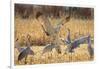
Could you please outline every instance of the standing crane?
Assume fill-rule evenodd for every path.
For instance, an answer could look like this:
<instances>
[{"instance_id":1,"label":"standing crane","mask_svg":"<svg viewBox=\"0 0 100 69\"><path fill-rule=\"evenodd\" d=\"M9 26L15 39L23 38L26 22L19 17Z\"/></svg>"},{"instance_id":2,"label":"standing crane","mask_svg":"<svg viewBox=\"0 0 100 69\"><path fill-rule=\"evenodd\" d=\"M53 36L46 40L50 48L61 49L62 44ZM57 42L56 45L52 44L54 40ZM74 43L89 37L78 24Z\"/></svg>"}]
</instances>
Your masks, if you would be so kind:
<instances>
[{"instance_id":1,"label":"standing crane","mask_svg":"<svg viewBox=\"0 0 100 69\"><path fill-rule=\"evenodd\" d=\"M27 60L28 55L33 55L34 57L34 52L31 50L30 45L30 41L29 43L30 39L28 34L27 36L26 47L26 48L22 50L18 56L18 61L21 61L24 57L25 59L25 64L27 64L26 60Z\"/></svg>"},{"instance_id":2,"label":"standing crane","mask_svg":"<svg viewBox=\"0 0 100 69\"><path fill-rule=\"evenodd\" d=\"M20 53L18 56L18 61L21 61L24 57L25 59L25 64L27 64L26 59L27 61L27 56L29 55L33 55L34 57L34 52L29 48L31 47L28 47L21 52Z\"/></svg>"}]
</instances>

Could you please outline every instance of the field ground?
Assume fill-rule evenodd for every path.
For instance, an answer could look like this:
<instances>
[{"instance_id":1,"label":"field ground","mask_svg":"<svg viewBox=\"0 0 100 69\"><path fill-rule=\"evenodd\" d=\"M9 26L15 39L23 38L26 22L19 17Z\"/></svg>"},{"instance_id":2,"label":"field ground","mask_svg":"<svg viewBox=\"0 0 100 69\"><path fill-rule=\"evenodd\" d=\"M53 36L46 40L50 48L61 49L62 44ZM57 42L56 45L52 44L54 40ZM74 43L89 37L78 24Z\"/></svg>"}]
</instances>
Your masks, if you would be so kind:
<instances>
[{"instance_id":1,"label":"field ground","mask_svg":"<svg viewBox=\"0 0 100 69\"><path fill-rule=\"evenodd\" d=\"M71 53L64 54L65 51L63 50L66 49L67 46L63 45L61 45L62 53L63 54L57 54L54 48L53 51L48 53L46 53L43 55L41 55L41 53L43 49L46 46L41 46L35 45L41 42L43 44L45 41L45 44L49 42L50 40L50 38L46 36L43 32L42 27L40 25L39 21L38 21L35 19L27 19L15 18L15 39L18 38L19 38L19 43L20 43L22 47L24 47L25 39L26 34L30 34L31 35L31 39L34 44L31 47L31 49L36 53L34 54L36 55L32 56L29 55L27 59L27 64L40 64L55 63L59 63L79 61L86 61L93 60L93 57L92 59L88 58L90 57L87 50L87 44L82 44L79 48L75 49L75 53L71 54ZM71 39L73 39L77 38L81 36L87 35L89 33L91 36L92 40L94 40L94 21L92 20L87 20L75 19L73 18L60 29L59 36L63 38L66 38L67 33L67 29L68 27L71 31ZM24 64L24 58L22 61L18 62L17 60L19 52L18 52L16 48L14 50L14 61L15 65L19 65ZM53 25L55 26L55 23L58 21L55 19L51 20L50 20ZM94 45L92 42L92 47L94 47ZM39 42L37 41L40 40Z\"/></svg>"},{"instance_id":2,"label":"field ground","mask_svg":"<svg viewBox=\"0 0 100 69\"><path fill-rule=\"evenodd\" d=\"M43 54L41 54L44 47L44 46L39 47L41 46L32 46L31 49L35 52L35 56L29 55L27 59L27 64L42 64L55 63L59 63L70 62L85 61L89 61L94 59L92 58L91 60L89 54L87 50L87 44L82 44L79 48L75 49L75 53L70 54L72 53L66 53L66 55L64 50L66 49L66 46L61 46L62 52L62 54L57 54L56 50L54 48L52 52L49 52L42 55ZM18 62L17 57L18 59L18 55L19 53L17 49L15 49L15 58L14 62L15 60L15 65L24 64L24 60L25 62L24 58L22 61Z\"/></svg>"}]
</instances>

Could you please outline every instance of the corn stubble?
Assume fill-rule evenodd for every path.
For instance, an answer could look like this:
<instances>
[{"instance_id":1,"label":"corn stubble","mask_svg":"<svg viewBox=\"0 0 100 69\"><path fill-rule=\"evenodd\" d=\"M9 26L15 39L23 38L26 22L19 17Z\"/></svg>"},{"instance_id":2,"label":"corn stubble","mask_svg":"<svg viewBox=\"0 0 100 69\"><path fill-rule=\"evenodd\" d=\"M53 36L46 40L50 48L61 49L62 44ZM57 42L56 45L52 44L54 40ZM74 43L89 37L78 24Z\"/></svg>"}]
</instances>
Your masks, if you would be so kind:
<instances>
[{"instance_id":1,"label":"corn stubble","mask_svg":"<svg viewBox=\"0 0 100 69\"><path fill-rule=\"evenodd\" d=\"M35 55L33 56L29 55L26 61L27 61L27 64L41 64L56 63L72 62L82 61L86 61L93 60L93 58L91 59L89 58L90 56L87 50L87 44L81 44L79 48L76 48L74 53L68 53L64 54L65 52L66 47L65 45L61 45L62 54L58 54L54 48L52 51L53 52L49 52L42 55L41 52L42 54L43 49L47 43L51 43L49 42L53 40L44 34L46 33L44 33L40 24L36 19L27 19L15 18L15 38L19 38L19 42L22 47L25 47L25 42L26 34L30 34L31 38L31 43L32 47L31 48L35 53ZM91 35L92 39L94 39L94 27L93 20L86 19L88 20L76 19L73 18L60 29L59 36L63 38L66 38L67 32L67 28L69 28L71 32L71 39L74 39L79 37L83 35L87 35L89 32ZM24 63L24 59L19 62L18 62L17 58L18 58L19 53L15 47L14 52L14 61L15 65L23 65ZM54 23L53 24L56 22L56 19L54 19L50 21L52 22L50 23ZM92 47L94 47L94 45L92 42Z\"/></svg>"}]
</instances>

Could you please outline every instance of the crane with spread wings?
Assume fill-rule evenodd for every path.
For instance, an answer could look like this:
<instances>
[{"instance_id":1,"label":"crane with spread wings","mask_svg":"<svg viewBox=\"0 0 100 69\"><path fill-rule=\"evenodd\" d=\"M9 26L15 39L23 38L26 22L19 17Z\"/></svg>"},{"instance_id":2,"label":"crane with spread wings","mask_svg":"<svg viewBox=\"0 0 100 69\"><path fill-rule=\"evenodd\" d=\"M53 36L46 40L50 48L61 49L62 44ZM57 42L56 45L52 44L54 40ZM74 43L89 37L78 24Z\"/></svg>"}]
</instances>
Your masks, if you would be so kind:
<instances>
[{"instance_id":1,"label":"crane with spread wings","mask_svg":"<svg viewBox=\"0 0 100 69\"><path fill-rule=\"evenodd\" d=\"M91 45L91 39L90 34L86 36L82 36L79 38L75 39L72 41L71 42L70 33L70 29L68 29L68 33L67 37L65 41L63 40L67 45L66 51L70 52L71 53L75 51L73 50L80 46L80 44L88 43L87 44L89 45L87 46L90 57L91 58L94 54L94 53L93 49Z\"/></svg>"},{"instance_id":2,"label":"crane with spread wings","mask_svg":"<svg viewBox=\"0 0 100 69\"><path fill-rule=\"evenodd\" d=\"M41 13L39 12L36 17L40 22L41 25L45 34L50 37L54 39L53 40L50 45L45 47L43 51L44 52L45 51L49 51L50 48L50 52L54 47L58 53L61 53L60 43L61 39L60 41L58 34L61 28L62 26L63 28L64 24L67 24L65 23L69 22L70 18L70 13L69 16L65 16L65 14L61 19L61 21L60 19L58 24L57 22L57 26L56 24L55 28L49 20L49 17L47 17ZM70 12L70 11L69 10L69 12Z\"/></svg>"}]
</instances>

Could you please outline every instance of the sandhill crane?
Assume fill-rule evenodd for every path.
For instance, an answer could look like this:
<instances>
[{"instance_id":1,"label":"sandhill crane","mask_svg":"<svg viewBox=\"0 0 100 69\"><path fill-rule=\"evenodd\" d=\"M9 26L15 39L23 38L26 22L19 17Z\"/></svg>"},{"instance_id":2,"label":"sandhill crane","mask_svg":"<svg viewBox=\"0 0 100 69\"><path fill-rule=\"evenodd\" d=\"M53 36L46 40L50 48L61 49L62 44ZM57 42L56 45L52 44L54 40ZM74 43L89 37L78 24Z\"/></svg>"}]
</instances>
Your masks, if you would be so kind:
<instances>
[{"instance_id":1,"label":"sandhill crane","mask_svg":"<svg viewBox=\"0 0 100 69\"><path fill-rule=\"evenodd\" d=\"M75 39L75 40L71 42L71 47L70 45L71 49L70 48L69 52L73 52L73 49L77 48L77 46L78 48L80 44L86 43L86 41L88 37L89 36L84 36L82 37L81 37L77 39Z\"/></svg>"},{"instance_id":2,"label":"sandhill crane","mask_svg":"<svg viewBox=\"0 0 100 69\"><path fill-rule=\"evenodd\" d=\"M26 60L28 55L33 55L34 57L34 52L29 48L31 47L28 47L21 52L20 53L18 56L18 61L21 61L24 57L25 59L25 65L27 63Z\"/></svg>"},{"instance_id":3,"label":"sandhill crane","mask_svg":"<svg viewBox=\"0 0 100 69\"><path fill-rule=\"evenodd\" d=\"M57 25L57 26L54 27L54 25L53 27L49 20L50 19L41 13L38 13L36 17L40 22L41 27L42 26L44 33L46 33L46 35L54 39L53 40L51 43L55 44L53 45L57 47L55 47L57 52L60 53L61 53L60 42L59 44L60 40L58 34L59 31L62 26L70 20L70 15L68 16L63 16ZM51 48L52 48L52 47L51 46Z\"/></svg>"},{"instance_id":4,"label":"sandhill crane","mask_svg":"<svg viewBox=\"0 0 100 69\"><path fill-rule=\"evenodd\" d=\"M20 54L18 56L18 61L21 61L24 57L25 59L25 65L27 63L26 60L28 55L33 55L34 57L34 53L31 49L30 47L30 43L29 40L30 42L29 38L30 39L29 35L27 35L26 48L20 52Z\"/></svg>"},{"instance_id":5,"label":"sandhill crane","mask_svg":"<svg viewBox=\"0 0 100 69\"><path fill-rule=\"evenodd\" d=\"M89 51L90 56L93 56L93 48L91 47L91 43L90 34L86 36L81 36L83 37L78 38L73 41L70 42L70 38L69 40L70 37L69 32L70 34L70 30L67 31L69 31L67 37L65 41L68 46L68 48L66 50L71 53L75 51L73 50L78 47L79 47L80 44L83 44L87 42L88 44L88 48L87 46L88 49L88 53Z\"/></svg>"}]
</instances>

